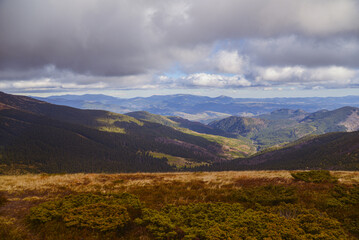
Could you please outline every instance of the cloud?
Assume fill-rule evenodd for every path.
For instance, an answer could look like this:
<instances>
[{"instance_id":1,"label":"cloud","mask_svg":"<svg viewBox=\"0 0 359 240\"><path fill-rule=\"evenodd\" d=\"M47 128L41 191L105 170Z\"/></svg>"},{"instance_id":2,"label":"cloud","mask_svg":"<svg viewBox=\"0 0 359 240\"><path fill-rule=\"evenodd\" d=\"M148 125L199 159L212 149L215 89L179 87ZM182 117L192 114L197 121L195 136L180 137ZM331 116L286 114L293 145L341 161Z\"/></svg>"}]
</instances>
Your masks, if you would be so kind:
<instances>
[{"instance_id":1,"label":"cloud","mask_svg":"<svg viewBox=\"0 0 359 240\"><path fill-rule=\"evenodd\" d=\"M200 0L198 1L192 1L187 13L190 16L186 23L170 24L168 38L177 40L177 42L208 42L219 39L260 38L274 38L293 34L302 36L313 37L331 37L344 34L345 35L358 36L359 23L358 8L358 2L354 0L344 0L340 1L332 0L303 0L299 1L293 0L225 0L220 2L213 0ZM161 16L161 21L166 22L166 18Z\"/></svg>"},{"instance_id":2,"label":"cloud","mask_svg":"<svg viewBox=\"0 0 359 240\"><path fill-rule=\"evenodd\" d=\"M39 90L56 91L54 90L65 89L102 89L107 87L106 83L99 82L90 84L67 83L61 83L52 79L46 78L44 79L35 80L21 81L6 81L0 82L0 88L12 91L14 90L21 89L19 90L25 89L29 91Z\"/></svg>"},{"instance_id":3,"label":"cloud","mask_svg":"<svg viewBox=\"0 0 359 240\"><path fill-rule=\"evenodd\" d=\"M175 87L179 86L246 87L278 83L287 84L294 83L305 84L312 79L323 85L337 83L352 85L356 78L359 65L359 2L354 0L224 0L219 2L214 0L175 0L171 1L159 0L120 1L116 0L61 0L0 0L0 81L8 87L11 81L19 83L26 80L29 84L19 84L25 88L36 87L42 81L46 85L43 79L51 79L51 84L56 83L54 87L103 86L110 88L149 88L162 84ZM164 75L174 69L181 71L187 76L170 81L160 81L156 76Z\"/></svg>"},{"instance_id":4,"label":"cloud","mask_svg":"<svg viewBox=\"0 0 359 240\"><path fill-rule=\"evenodd\" d=\"M209 88L207 87L227 88L231 87L234 88L243 87L247 87L251 86L251 82L244 78L244 76L237 75L231 76L222 75L214 74L201 73L197 73L195 74L191 74L185 77L181 78L181 80L176 82L178 83L176 84L181 84L188 87L202 87Z\"/></svg>"},{"instance_id":5,"label":"cloud","mask_svg":"<svg viewBox=\"0 0 359 240\"><path fill-rule=\"evenodd\" d=\"M216 54L215 59L216 64L219 71L224 73L241 74L245 73L248 63L246 57L238 55L238 51L233 51L221 50Z\"/></svg>"},{"instance_id":6,"label":"cloud","mask_svg":"<svg viewBox=\"0 0 359 240\"><path fill-rule=\"evenodd\" d=\"M244 53L251 56L252 60L253 61L260 65L300 65L310 67L316 67L332 65L339 65L354 68L359 68L359 43L358 38L341 37L337 37L321 39L316 39L291 35L277 38L263 39L252 39L247 42Z\"/></svg>"},{"instance_id":7,"label":"cloud","mask_svg":"<svg viewBox=\"0 0 359 240\"><path fill-rule=\"evenodd\" d=\"M257 73L256 80L257 84L270 85L276 85L280 84L291 85L314 86L314 85L323 84L329 87L340 87L353 85L354 86L359 84L359 71L342 67L334 66L314 68L310 69L299 66L292 67L274 67L262 68L264 67L257 68Z\"/></svg>"}]
</instances>

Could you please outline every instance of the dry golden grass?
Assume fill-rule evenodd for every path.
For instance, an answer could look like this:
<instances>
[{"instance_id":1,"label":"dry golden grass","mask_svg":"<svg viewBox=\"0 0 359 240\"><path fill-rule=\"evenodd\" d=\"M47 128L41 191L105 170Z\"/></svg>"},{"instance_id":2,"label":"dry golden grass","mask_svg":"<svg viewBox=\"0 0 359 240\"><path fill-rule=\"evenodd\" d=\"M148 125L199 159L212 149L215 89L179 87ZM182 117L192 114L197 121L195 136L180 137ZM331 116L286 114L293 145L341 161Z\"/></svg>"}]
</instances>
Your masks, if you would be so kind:
<instances>
[{"instance_id":1,"label":"dry golden grass","mask_svg":"<svg viewBox=\"0 0 359 240\"><path fill-rule=\"evenodd\" d=\"M60 192L65 190L73 192L102 191L107 191L119 189L124 190L124 188L139 186L147 186L162 183L181 182L185 183L193 181L201 181L210 187L217 188L224 185L234 184L240 181L259 179L266 179L269 181L292 181L290 171L228 171L226 172L204 172L162 173L144 173L122 174L86 174L82 173L74 174L32 174L24 175L0 176L0 190L10 194L23 193L24 191L43 192ZM335 171L331 174L339 178L339 182L346 184L355 184L359 183L359 172L351 171Z\"/></svg>"}]
</instances>

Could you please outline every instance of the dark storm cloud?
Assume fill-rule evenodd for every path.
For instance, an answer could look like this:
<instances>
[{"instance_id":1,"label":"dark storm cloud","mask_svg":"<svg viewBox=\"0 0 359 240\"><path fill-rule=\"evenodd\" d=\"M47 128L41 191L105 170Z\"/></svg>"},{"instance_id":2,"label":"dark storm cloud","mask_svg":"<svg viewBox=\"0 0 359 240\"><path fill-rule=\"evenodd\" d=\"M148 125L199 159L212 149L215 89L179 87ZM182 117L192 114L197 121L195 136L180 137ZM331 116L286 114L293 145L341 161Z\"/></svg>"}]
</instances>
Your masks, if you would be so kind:
<instances>
[{"instance_id":1,"label":"dark storm cloud","mask_svg":"<svg viewBox=\"0 0 359 240\"><path fill-rule=\"evenodd\" d=\"M150 84L156 74L168 71L175 65L187 72L189 77L201 76L201 83L211 82L213 86L215 80L207 81L209 75L191 75L200 72L243 74L243 69L237 65L246 65L246 74L255 76L266 71L257 67L296 65L308 67L340 66L346 68L358 68L359 52L359 5L357 0L225 0L170 1L164 0L70 0L1 0L0 5L0 80L27 80L45 78L52 78L62 82L71 81L86 84L101 82L123 86L135 84ZM229 42L221 49L214 48L219 42ZM245 40L245 44L235 49L235 43ZM259 76L256 81L267 78ZM286 72L276 69L277 73ZM291 79L284 78L283 82Z\"/></svg>"},{"instance_id":2,"label":"dark storm cloud","mask_svg":"<svg viewBox=\"0 0 359 240\"><path fill-rule=\"evenodd\" d=\"M40 68L51 63L59 69L67 69L76 72L103 75L127 75L140 73L161 63L156 61L155 41L157 37L152 37L150 31L146 26L146 9L139 2L135 3L122 1L55 1L51 0L13 1L1 1L0 14L0 68L5 69L11 68L20 69ZM150 61L150 55L155 61Z\"/></svg>"},{"instance_id":3,"label":"dark storm cloud","mask_svg":"<svg viewBox=\"0 0 359 240\"><path fill-rule=\"evenodd\" d=\"M299 37L292 35L274 39L253 39L248 42L244 52L252 57L252 61L256 62L257 64L269 66L272 65L279 65L283 66L292 65L301 65L309 67L316 67L332 65L346 66L352 68L359 68L359 40L353 37L349 38L338 37L327 39L318 39Z\"/></svg>"}]
</instances>

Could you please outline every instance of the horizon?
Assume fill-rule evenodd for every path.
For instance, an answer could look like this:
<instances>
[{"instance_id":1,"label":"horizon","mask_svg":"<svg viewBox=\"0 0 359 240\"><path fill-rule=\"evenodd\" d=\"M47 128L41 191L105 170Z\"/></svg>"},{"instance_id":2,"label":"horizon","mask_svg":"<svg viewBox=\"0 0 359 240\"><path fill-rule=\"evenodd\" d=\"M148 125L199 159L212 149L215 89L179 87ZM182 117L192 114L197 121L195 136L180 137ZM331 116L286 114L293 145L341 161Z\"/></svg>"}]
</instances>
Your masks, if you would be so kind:
<instances>
[{"instance_id":1,"label":"horizon","mask_svg":"<svg viewBox=\"0 0 359 240\"><path fill-rule=\"evenodd\" d=\"M170 94L156 94L145 97L140 96L125 98L127 97L117 97L112 95L102 94L101 93L97 94L86 93L84 94L71 94L51 95L45 97L30 95L25 95L23 96L46 98L51 97L72 96L87 96L85 95L94 96L104 96L117 98L122 99L146 98L147 98L159 96L187 96L204 97L208 97L212 99L223 97L228 97L234 99L268 99L285 98L289 98L287 99L294 98L336 98L355 97L359 97L359 93L358 95L353 95L333 96L324 96L320 97L312 96L314 97L309 96L305 97L257 97L231 97L226 95L222 95L211 97L212 96L203 95L199 95L186 93ZM18 94L13 94L16 95Z\"/></svg>"},{"instance_id":2,"label":"horizon","mask_svg":"<svg viewBox=\"0 0 359 240\"><path fill-rule=\"evenodd\" d=\"M338 97L359 96L359 91L356 89L332 89L324 91L312 90L293 91L293 90L288 91L278 90L239 90L227 89L227 91L212 89L199 89L183 91L170 89L170 90L164 89L159 91L139 90L118 90L96 91L83 91L39 92L33 92L3 91L10 94L34 97L45 97L69 95L75 95L79 96L84 95L104 95L119 98L125 98L127 99L141 97L145 98L155 96L178 95L186 95L201 96L213 98L224 96L234 98L251 98L255 99L272 98L313 98L317 97L321 98L332 97Z\"/></svg>"}]
</instances>

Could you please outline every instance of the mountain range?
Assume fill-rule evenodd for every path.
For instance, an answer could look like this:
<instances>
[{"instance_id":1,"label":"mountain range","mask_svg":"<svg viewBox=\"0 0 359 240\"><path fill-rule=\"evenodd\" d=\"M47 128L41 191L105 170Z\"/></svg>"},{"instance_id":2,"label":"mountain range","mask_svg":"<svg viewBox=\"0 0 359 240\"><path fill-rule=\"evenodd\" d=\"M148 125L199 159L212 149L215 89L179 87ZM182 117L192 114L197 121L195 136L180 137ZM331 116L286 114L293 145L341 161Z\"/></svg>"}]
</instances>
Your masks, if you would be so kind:
<instances>
[{"instance_id":1,"label":"mountain range","mask_svg":"<svg viewBox=\"0 0 359 240\"><path fill-rule=\"evenodd\" d=\"M267 114L260 115L255 117L243 117L233 116L211 122L207 125L199 122L190 121L186 119L179 117L157 115L144 111L140 111L128 113L126 115L142 120L158 123L178 129L189 129L198 133L217 135L229 138L234 138L243 140L247 140L247 144L252 143L259 151L270 147L283 145L309 135L318 135L331 132L350 132L359 130L359 108L351 107L343 107L332 111L322 110L313 113L309 113L302 110L280 109Z\"/></svg>"},{"instance_id":2,"label":"mountain range","mask_svg":"<svg viewBox=\"0 0 359 240\"><path fill-rule=\"evenodd\" d=\"M168 164L165 158L156 156L149 153L162 153L199 162L212 162L222 160L223 151L222 145L208 140L200 136L191 135L167 126L147 121L141 121L130 116L99 110L82 110L70 107L51 104L31 98L0 93L0 163L4 169L9 169L14 166L22 168L26 171L65 172L102 172L170 171L174 168Z\"/></svg>"},{"instance_id":3,"label":"mountain range","mask_svg":"<svg viewBox=\"0 0 359 240\"><path fill-rule=\"evenodd\" d=\"M311 112L300 109L280 109L250 117L232 116L206 124L189 120L179 116L164 116L144 111L129 112L126 115L102 110L87 110L49 103L29 97L12 95L0 92L0 173L43 172L116 172L195 170L291 169L310 169L314 168L355 170L359 169L358 149L359 109L355 107L343 107L333 110L322 110Z\"/></svg>"},{"instance_id":4,"label":"mountain range","mask_svg":"<svg viewBox=\"0 0 359 240\"><path fill-rule=\"evenodd\" d=\"M359 96L333 97L326 97L322 98L318 97L294 98L233 98L225 96L214 97L200 96L184 94L168 95L157 95L149 97L139 97L126 99L103 95L94 95L89 94L85 95L72 95L52 96L44 98L36 98L50 103L84 109L95 109L106 110L119 113L126 113L136 111L146 111L155 114L170 116L178 116L189 120L198 121L205 123L231 116L255 116L272 112L281 109L301 109L307 112L315 112L323 109L332 110L346 106L359 107Z\"/></svg>"},{"instance_id":5,"label":"mountain range","mask_svg":"<svg viewBox=\"0 0 359 240\"><path fill-rule=\"evenodd\" d=\"M322 110L312 113L308 113L302 110L295 110L285 109L277 110L271 113L257 116L252 118L248 117L241 117L233 116L220 120L215 121L208 124L211 128L222 130L228 133L235 134L239 136L251 139L260 149L294 141L308 135L318 135L330 132L337 132L341 131L346 132L350 132L359 130L359 108L351 107L343 107L332 111Z\"/></svg>"}]
</instances>

